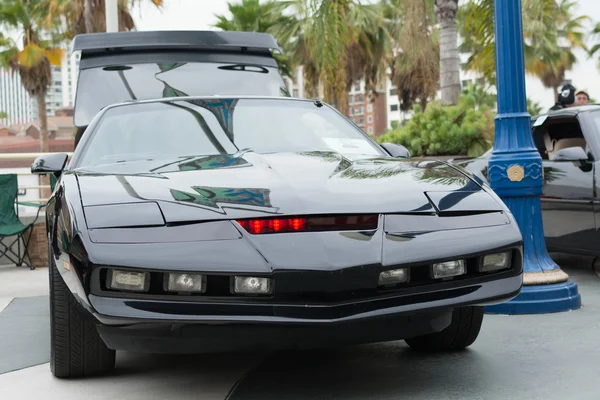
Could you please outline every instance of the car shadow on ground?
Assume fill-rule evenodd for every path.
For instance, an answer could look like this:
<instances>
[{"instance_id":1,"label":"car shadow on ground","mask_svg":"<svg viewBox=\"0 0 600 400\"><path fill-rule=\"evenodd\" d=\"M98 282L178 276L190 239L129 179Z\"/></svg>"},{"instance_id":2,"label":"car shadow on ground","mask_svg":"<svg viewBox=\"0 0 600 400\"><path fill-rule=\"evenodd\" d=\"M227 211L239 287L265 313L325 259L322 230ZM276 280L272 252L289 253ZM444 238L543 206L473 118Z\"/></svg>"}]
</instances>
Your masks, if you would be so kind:
<instances>
[{"instance_id":1,"label":"car shadow on ground","mask_svg":"<svg viewBox=\"0 0 600 400\"><path fill-rule=\"evenodd\" d=\"M266 355L262 353L227 353L205 354L149 354L122 352L117 352L116 369L109 374L114 377L123 378L127 377L144 376L151 374L159 374L165 371L172 373L188 374L192 371L199 374L219 375L221 373L229 372L233 366L252 369L265 359Z\"/></svg>"}]
</instances>

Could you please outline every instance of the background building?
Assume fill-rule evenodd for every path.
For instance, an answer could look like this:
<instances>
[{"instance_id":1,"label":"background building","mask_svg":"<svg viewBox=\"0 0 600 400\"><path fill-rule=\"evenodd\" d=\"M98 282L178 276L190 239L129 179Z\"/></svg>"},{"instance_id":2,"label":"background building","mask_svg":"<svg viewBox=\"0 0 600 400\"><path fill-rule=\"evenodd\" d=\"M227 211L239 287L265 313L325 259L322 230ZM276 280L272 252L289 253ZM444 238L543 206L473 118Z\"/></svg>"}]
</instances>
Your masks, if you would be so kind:
<instances>
[{"instance_id":1,"label":"background building","mask_svg":"<svg viewBox=\"0 0 600 400\"><path fill-rule=\"evenodd\" d=\"M31 98L22 85L19 74L5 69L0 69L0 112L7 113L7 118L0 119L0 125L8 126L15 124L24 124L32 120L33 114Z\"/></svg>"},{"instance_id":2,"label":"background building","mask_svg":"<svg viewBox=\"0 0 600 400\"><path fill-rule=\"evenodd\" d=\"M386 111L386 98L384 89L377 92L378 95L371 98L365 89L364 80L354 84L348 95L349 97L349 117L365 132L374 136L380 136L386 129L387 124Z\"/></svg>"}]
</instances>

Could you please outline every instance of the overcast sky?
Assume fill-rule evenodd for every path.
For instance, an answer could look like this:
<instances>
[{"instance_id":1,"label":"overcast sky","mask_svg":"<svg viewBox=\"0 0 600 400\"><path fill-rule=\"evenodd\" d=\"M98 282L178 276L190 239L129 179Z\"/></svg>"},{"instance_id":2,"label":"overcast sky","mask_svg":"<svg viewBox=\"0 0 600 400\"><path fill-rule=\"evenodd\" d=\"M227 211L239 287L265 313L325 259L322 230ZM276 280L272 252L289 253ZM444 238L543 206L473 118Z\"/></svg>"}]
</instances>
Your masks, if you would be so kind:
<instances>
[{"instance_id":1,"label":"overcast sky","mask_svg":"<svg viewBox=\"0 0 600 400\"><path fill-rule=\"evenodd\" d=\"M147 0L134 10L134 19L139 30L208 30L213 29L212 24L216 22L215 14L227 14L227 0L165 0L165 7L160 11L152 6L151 2ZM600 72L597 68L595 62L582 52L576 52L579 62L575 68L567 74L567 79L572 79L575 87L579 88L586 88L595 99L600 102ZM528 95L538 101L545 108L550 108L553 104L552 90L544 88L537 78L528 77L527 82ZM600 0L578 0L578 13L584 13L596 21L600 21Z\"/></svg>"}]
</instances>

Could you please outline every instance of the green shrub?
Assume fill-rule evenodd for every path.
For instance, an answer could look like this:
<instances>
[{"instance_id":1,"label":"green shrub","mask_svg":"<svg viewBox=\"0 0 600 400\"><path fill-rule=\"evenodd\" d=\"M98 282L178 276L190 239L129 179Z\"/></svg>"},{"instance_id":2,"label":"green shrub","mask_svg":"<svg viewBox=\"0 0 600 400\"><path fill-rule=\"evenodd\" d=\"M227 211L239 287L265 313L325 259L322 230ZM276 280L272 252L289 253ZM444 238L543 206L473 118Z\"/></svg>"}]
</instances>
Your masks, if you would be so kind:
<instances>
[{"instance_id":1,"label":"green shrub","mask_svg":"<svg viewBox=\"0 0 600 400\"><path fill-rule=\"evenodd\" d=\"M391 142L405 146L413 156L467 155L475 157L481 155L493 145L494 117L491 111L484 109L476 110L463 103L457 106L443 106L436 102L431 102L423 113L419 106L415 106L415 113L405 126L394 130L381 136L379 142Z\"/></svg>"}]
</instances>

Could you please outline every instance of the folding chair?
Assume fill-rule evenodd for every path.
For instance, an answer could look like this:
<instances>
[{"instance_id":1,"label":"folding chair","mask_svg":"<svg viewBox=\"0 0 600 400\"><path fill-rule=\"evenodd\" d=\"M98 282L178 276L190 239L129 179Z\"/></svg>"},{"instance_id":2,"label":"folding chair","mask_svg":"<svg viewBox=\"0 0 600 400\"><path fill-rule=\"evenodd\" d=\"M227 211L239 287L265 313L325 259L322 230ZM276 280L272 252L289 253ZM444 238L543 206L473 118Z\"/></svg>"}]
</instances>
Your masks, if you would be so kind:
<instances>
[{"instance_id":1,"label":"folding chair","mask_svg":"<svg viewBox=\"0 0 600 400\"><path fill-rule=\"evenodd\" d=\"M33 231L34 224L39 216L41 207L37 207L37 213L33 221L29 224L25 225L19 220L17 199L18 191L18 182L16 174L5 174L0 176L0 258L5 257L7 258L18 266L27 265L31 270L35 269L32 263L28 252L28 248ZM17 243L17 253L14 252L13 247ZM23 244L23 251L21 255L21 248ZM17 237L13 240L12 241L12 237Z\"/></svg>"},{"instance_id":2,"label":"folding chair","mask_svg":"<svg viewBox=\"0 0 600 400\"><path fill-rule=\"evenodd\" d=\"M47 203L39 203L23 201L17 203L20 205L31 207L35 207L40 209L46 207ZM54 174L50 174L50 184L51 192L54 192L55 187L57 182L57 178Z\"/></svg>"}]
</instances>

